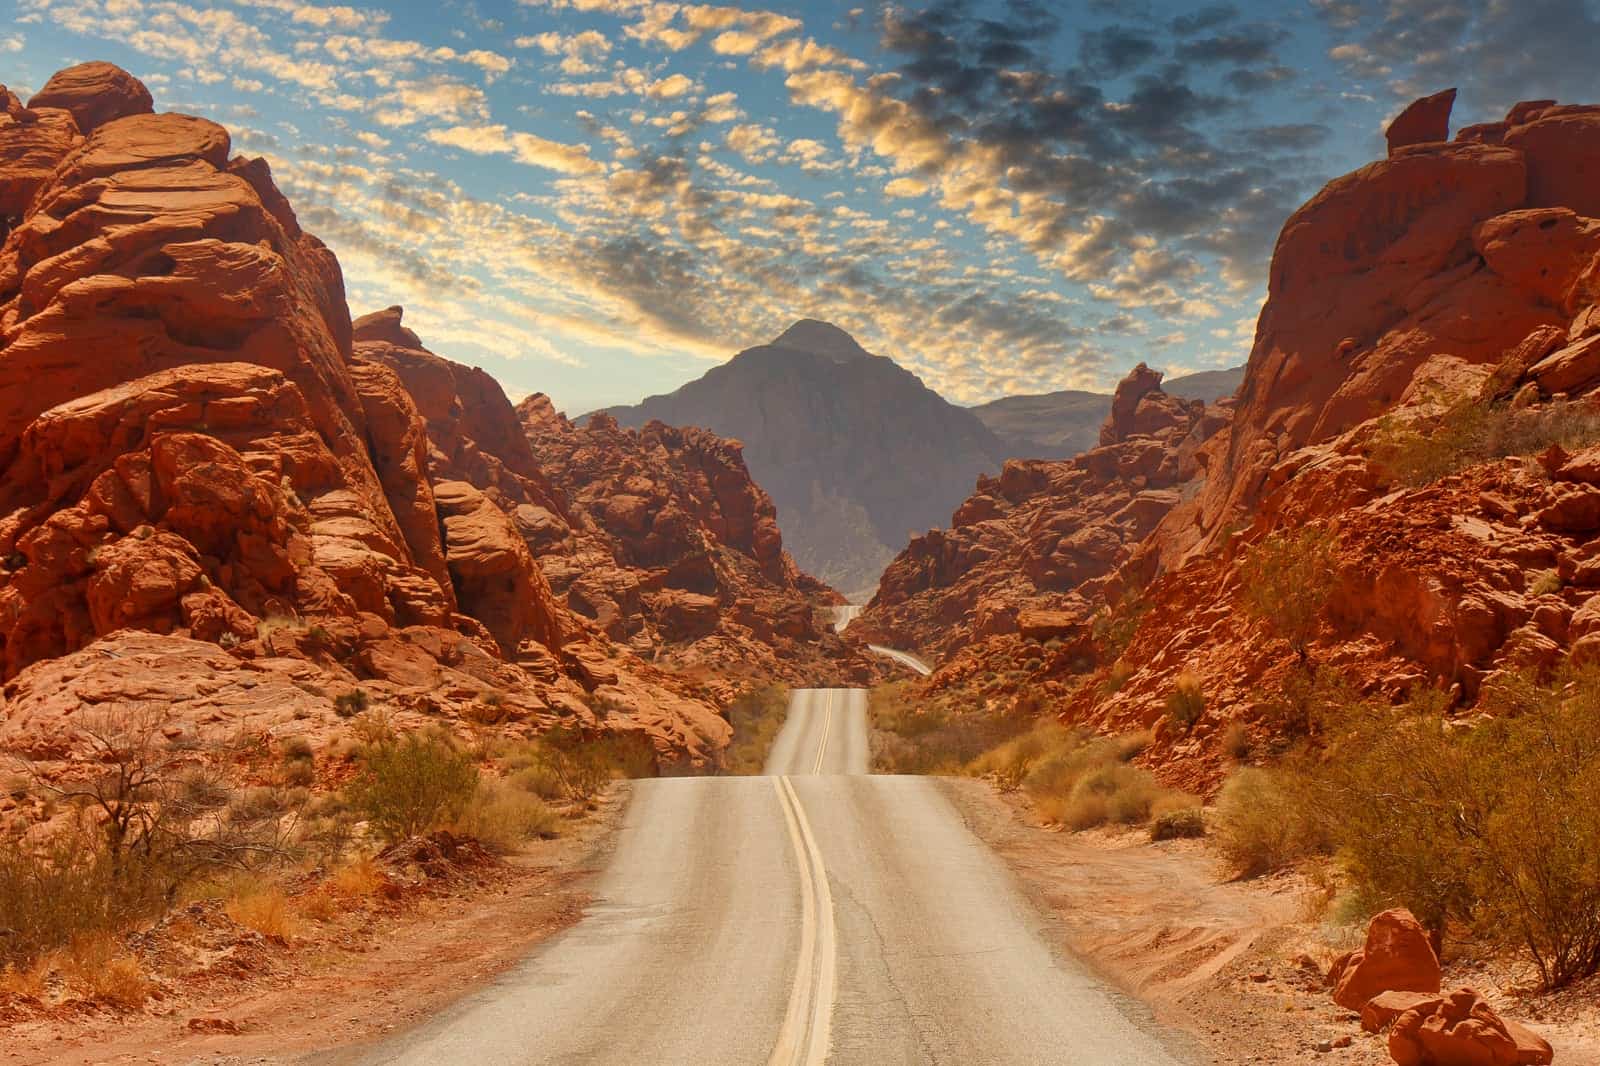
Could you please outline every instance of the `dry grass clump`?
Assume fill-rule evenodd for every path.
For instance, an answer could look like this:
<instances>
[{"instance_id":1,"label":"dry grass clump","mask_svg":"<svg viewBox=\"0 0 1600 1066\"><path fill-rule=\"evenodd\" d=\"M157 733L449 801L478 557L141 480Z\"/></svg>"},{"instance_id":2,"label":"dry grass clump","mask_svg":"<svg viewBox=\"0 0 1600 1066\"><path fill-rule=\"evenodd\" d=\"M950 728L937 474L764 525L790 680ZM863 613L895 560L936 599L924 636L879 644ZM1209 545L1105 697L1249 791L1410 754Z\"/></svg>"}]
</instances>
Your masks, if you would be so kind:
<instances>
[{"instance_id":1,"label":"dry grass clump","mask_svg":"<svg viewBox=\"0 0 1600 1066\"><path fill-rule=\"evenodd\" d=\"M1204 713L1206 704L1202 681L1197 675L1182 672L1174 681L1174 686L1166 701L1166 714L1168 719L1187 734Z\"/></svg>"},{"instance_id":2,"label":"dry grass clump","mask_svg":"<svg viewBox=\"0 0 1600 1066\"><path fill-rule=\"evenodd\" d=\"M1297 788L1290 770L1271 771L1243 766L1226 781L1216 801L1216 824L1211 837L1230 872L1238 878L1250 878L1289 867L1307 857L1327 851L1330 839L1323 825L1306 806L1303 793Z\"/></svg>"},{"instance_id":3,"label":"dry grass clump","mask_svg":"<svg viewBox=\"0 0 1600 1066\"><path fill-rule=\"evenodd\" d=\"M1408 486L1422 486L1479 463L1504 457L1535 455L1556 444L1572 452L1600 441L1600 412L1584 401L1562 401L1524 409L1491 406L1471 398L1451 403L1437 419L1426 422L1403 422L1392 416L1382 422L1369 453L1391 481Z\"/></svg>"},{"instance_id":4,"label":"dry grass clump","mask_svg":"<svg viewBox=\"0 0 1600 1066\"><path fill-rule=\"evenodd\" d=\"M1046 722L972 760L968 771L993 777L1002 788L1020 788L1029 794L1043 818L1075 831L1107 824L1139 825L1169 810L1193 807L1197 800L1160 785L1149 772L1129 764L1150 742L1150 735L1142 733L1116 737L1097 737L1087 731L1068 729L1055 722Z\"/></svg>"},{"instance_id":5,"label":"dry grass clump","mask_svg":"<svg viewBox=\"0 0 1600 1066\"><path fill-rule=\"evenodd\" d=\"M1196 806L1165 811L1153 819L1150 826L1150 839L1154 842L1173 839L1198 838L1206 835L1207 829L1204 813L1200 807Z\"/></svg>"},{"instance_id":6,"label":"dry grass clump","mask_svg":"<svg viewBox=\"0 0 1600 1066\"><path fill-rule=\"evenodd\" d=\"M231 896L225 904L226 913L238 924L267 936L287 941L293 938L299 927L287 896L281 887L254 877L242 877L235 882Z\"/></svg>"},{"instance_id":7,"label":"dry grass clump","mask_svg":"<svg viewBox=\"0 0 1600 1066\"><path fill-rule=\"evenodd\" d=\"M874 767L881 772L911 774L960 773L973 760L992 748L1029 730L1034 724L1033 718L1013 713L997 713L962 702L961 697L948 693L923 695L915 681L903 681L878 686L869 693L869 715L873 731L871 742Z\"/></svg>"},{"instance_id":8,"label":"dry grass clump","mask_svg":"<svg viewBox=\"0 0 1600 1066\"><path fill-rule=\"evenodd\" d=\"M785 722L789 698L788 688L777 685L768 685L743 694L730 705L727 716L733 731L732 738L721 759L721 772L735 775L759 774L764 767L772 745Z\"/></svg>"},{"instance_id":9,"label":"dry grass clump","mask_svg":"<svg viewBox=\"0 0 1600 1066\"><path fill-rule=\"evenodd\" d=\"M456 832L473 837L493 851L507 853L534 839L551 838L559 835L560 817L539 797L497 779L485 778L480 781L473 797L450 825Z\"/></svg>"},{"instance_id":10,"label":"dry grass clump","mask_svg":"<svg viewBox=\"0 0 1600 1066\"><path fill-rule=\"evenodd\" d=\"M129 1010L141 1008L153 992L153 986L137 959L125 952L112 936L101 933L76 938L59 959L57 967L67 985L85 998Z\"/></svg>"}]
</instances>

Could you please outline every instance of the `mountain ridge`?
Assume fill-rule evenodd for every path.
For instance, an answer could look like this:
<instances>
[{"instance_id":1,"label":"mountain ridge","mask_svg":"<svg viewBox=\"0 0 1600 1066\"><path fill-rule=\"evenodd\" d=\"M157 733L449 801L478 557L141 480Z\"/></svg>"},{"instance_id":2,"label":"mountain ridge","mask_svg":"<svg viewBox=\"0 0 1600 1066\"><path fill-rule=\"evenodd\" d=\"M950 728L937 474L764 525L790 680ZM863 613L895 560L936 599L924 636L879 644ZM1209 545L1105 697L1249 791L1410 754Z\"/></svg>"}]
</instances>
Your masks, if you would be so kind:
<instances>
[{"instance_id":1,"label":"mountain ridge","mask_svg":"<svg viewBox=\"0 0 1600 1066\"><path fill-rule=\"evenodd\" d=\"M697 426L742 442L750 471L777 503L780 528L799 566L849 595L873 587L882 568L911 537L943 523L981 475L998 471L1007 448L974 412L952 404L891 358L870 355L844 331L814 319L802 319L770 343L748 348L672 393L650 397L638 404L604 409L621 425L637 429L654 420L676 426ZM862 462L870 452L880 460Z\"/></svg>"}]
</instances>

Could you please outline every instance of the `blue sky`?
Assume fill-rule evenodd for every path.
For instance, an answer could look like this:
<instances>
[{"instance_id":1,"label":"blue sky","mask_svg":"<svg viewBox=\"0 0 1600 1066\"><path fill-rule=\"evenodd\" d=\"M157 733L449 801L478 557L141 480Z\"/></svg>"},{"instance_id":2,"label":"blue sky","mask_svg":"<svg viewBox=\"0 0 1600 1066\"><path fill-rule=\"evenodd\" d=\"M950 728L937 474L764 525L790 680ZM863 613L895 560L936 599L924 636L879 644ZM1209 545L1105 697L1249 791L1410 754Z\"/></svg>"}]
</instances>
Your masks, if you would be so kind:
<instances>
[{"instance_id":1,"label":"blue sky","mask_svg":"<svg viewBox=\"0 0 1600 1066\"><path fill-rule=\"evenodd\" d=\"M629 0L332 4L311 0L3 0L18 10L0 37L0 81L30 91L70 62L109 58L145 79L162 109L204 114L234 130L236 151L266 157L304 222L339 254L355 314L396 303L434 351L491 370L514 396L544 390L572 414L669 390L806 315L836 321L958 403L1068 387L1107 389L1137 361L1175 372L1238 364L1249 349L1273 241L1287 214L1328 179L1381 156L1383 124L1414 96L1459 85L1456 125L1495 118L1519 98L1596 99L1590 48L1600 24L1586 0L1330 0L1175 4L1011 0L909 4L698 4Z\"/></svg>"}]
</instances>

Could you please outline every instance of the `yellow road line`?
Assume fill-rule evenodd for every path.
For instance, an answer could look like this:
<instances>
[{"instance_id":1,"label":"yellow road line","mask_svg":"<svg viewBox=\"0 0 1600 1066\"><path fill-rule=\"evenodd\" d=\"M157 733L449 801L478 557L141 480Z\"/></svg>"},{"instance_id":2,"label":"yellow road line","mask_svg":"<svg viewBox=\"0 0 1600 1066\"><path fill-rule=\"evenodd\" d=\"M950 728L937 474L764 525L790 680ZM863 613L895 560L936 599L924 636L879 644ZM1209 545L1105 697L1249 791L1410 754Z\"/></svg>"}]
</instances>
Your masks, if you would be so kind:
<instances>
[{"instance_id":1,"label":"yellow road line","mask_svg":"<svg viewBox=\"0 0 1600 1066\"><path fill-rule=\"evenodd\" d=\"M836 948L831 891L821 857L804 810L787 776L773 778L797 860L802 882L802 928L795 976L784 1020L768 1066L823 1066L831 1043L831 1016L835 994Z\"/></svg>"},{"instance_id":2,"label":"yellow road line","mask_svg":"<svg viewBox=\"0 0 1600 1066\"><path fill-rule=\"evenodd\" d=\"M813 775L821 772L830 732L835 690L824 690L825 699L823 728L813 769Z\"/></svg>"}]
</instances>

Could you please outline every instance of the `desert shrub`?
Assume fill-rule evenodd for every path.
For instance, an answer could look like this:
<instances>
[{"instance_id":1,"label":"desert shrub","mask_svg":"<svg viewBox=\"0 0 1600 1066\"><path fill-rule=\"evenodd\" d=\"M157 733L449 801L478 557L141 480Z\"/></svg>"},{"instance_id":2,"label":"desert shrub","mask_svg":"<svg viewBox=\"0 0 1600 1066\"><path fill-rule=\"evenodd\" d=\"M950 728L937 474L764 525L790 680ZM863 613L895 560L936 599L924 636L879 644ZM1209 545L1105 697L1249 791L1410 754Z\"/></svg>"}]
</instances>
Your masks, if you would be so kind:
<instances>
[{"instance_id":1,"label":"desert shrub","mask_svg":"<svg viewBox=\"0 0 1600 1066\"><path fill-rule=\"evenodd\" d=\"M80 936L70 944L60 962L61 974L67 984L86 998L130 1010L141 1008L155 989L136 958L126 953L113 937L103 932Z\"/></svg>"},{"instance_id":2,"label":"desert shrub","mask_svg":"<svg viewBox=\"0 0 1600 1066\"><path fill-rule=\"evenodd\" d=\"M337 716L343 718L352 718L366 711L370 705L370 697L365 690L357 688L349 692L343 693L334 698L334 708Z\"/></svg>"},{"instance_id":3,"label":"desert shrub","mask_svg":"<svg viewBox=\"0 0 1600 1066\"><path fill-rule=\"evenodd\" d=\"M1055 723L1042 723L1028 733L993 748L968 764L971 771L991 776L1004 788L1021 788L1031 796L1041 816L1075 831L1109 823L1138 825L1168 806L1193 804L1195 800L1160 785L1150 773L1129 764L1151 742L1148 734L1140 733L1117 737L1096 737L1087 731L1067 729Z\"/></svg>"},{"instance_id":4,"label":"desert shrub","mask_svg":"<svg viewBox=\"0 0 1600 1066\"><path fill-rule=\"evenodd\" d=\"M1198 838L1206 835L1206 824L1203 811L1198 807L1187 807L1166 811L1158 815L1152 820L1150 828L1150 840L1157 841L1185 838Z\"/></svg>"},{"instance_id":5,"label":"desert shrub","mask_svg":"<svg viewBox=\"0 0 1600 1066\"><path fill-rule=\"evenodd\" d=\"M1186 733L1190 730L1203 714L1205 709L1205 697L1201 680L1193 674L1182 673L1175 679L1174 686L1166 701L1166 717Z\"/></svg>"},{"instance_id":6,"label":"desert shrub","mask_svg":"<svg viewBox=\"0 0 1600 1066\"><path fill-rule=\"evenodd\" d=\"M559 776L545 764L527 765L507 775L506 782L512 787L544 800L557 800L565 797L566 793Z\"/></svg>"},{"instance_id":7,"label":"desert shrub","mask_svg":"<svg viewBox=\"0 0 1600 1066\"><path fill-rule=\"evenodd\" d=\"M1330 843L1322 825L1308 806L1305 792L1295 784L1290 769L1271 770L1246 767L1238 769L1225 783L1217 799L1212 840L1233 876L1251 878L1289 867L1309 856L1327 852Z\"/></svg>"},{"instance_id":8,"label":"desert shrub","mask_svg":"<svg viewBox=\"0 0 1600 1066\"><path fill-rule=\"evenodd\" d=\"M1307 663L1309 647L1319 628L1321 615L1330 595L1335 568L1333 535L1318 527L1306 527L1295 532L1270 534L1245 553L1240 566L1241 589L1240 602L1246 615L1259 621L1273 634L1286 642L1302 664Z\"/></svg>"},{"instance_id":9,"label":"desert shrub","mask_svg":"<svg viewBox=\"0 0 1600 1066\"><path fill-rule=\"evenodd\" d=\"M385 841L392 842L437 829L460 816L479 785L479 770L468 754L457 749L446 737L414 731L403 735L389 733L366 745L362 772L349 787L350 805L364 815L373 831Z\"/></svg>"},{"instance_id":10,"label":"desert shrub","mask_svg":"<svg viewBox=\"0 0 1600 1066\"><path fill-rule=\"evenodd\" d=\"M1528 591L1530 595L1536 596L1559 593L1563 586L1563 582L1557 570L1549 569L1535 575L1529 586Z\"/></svg>"},{"instance_id":11,"label":"desert shrub","mask_svg":"<svg viewBox=\"0 0 1600 1066\"><path fill-rule=\"evenodd\" d=\"M559 818L543 800L527 792L494 779L481 779L475 794L451 823L456 832L473 837L495 852L509 852L534 839L555 837L559 831Z\"/></svg>"},{"instance_id":12,"label":"desert shrub","mask_svg":"<svg viewBox=\"0 0 1600 1066\"><path fill-rule=\"evenodd\" d=\"M1252 742L1249 729L1242 721L1232 721L1224 729L1219 740L1219 746L1224 755L1237 762L1241 762L1249 758L1252 750Z\"/></svg>"},{"instance_id":13,"label":"desert shrub","mask_svg":"<svg viewBox=\"0 0 1600 1066\"><path fill-rule=\"evenodd\" d=\"M242 877L230 887L231 894L225 904L226 913L238 924L267 936L287 940L295 935L297 923L288 899L281 887L250 877Z\"/></svg>"},{"instance_id":14,"label":"desert shrub","mask_svg":"<svg viewBox=\"0 0 1600 1066\"><path fill-rule=\"evenodd\" d=\"M1029 731L1007 741L980 755L968 764L969 772L983 776L991 777L1003 791L1014 791L1020 787L1035 764L1048 755L1064 747L1080 742L1078 735L1054 720L1046 720L1038 723Z\"/></svg>"},{"instance_id":15,"label":"desert shrub","mask_svg":"<svg viewBox=\"0 0 1600 1066\"><path fill-rule=\"evenodd\" d=\"M1425 485L1473 465L1493 459L1537 454L1556 444L1573 451L1600 441L1600 411L1581 401L1553 403L1526 409L1493 406L1471 399L1463 399L1450 404L1436 420L1403 422L1393 417L1383 420L1369 450L1373 460L1392 482L1409 486Z\"/></svg>"},{"instance_id":16,"label":"desert shrub","mask_svg":"<svg viewBox=\"0 0 1600 1066\"><path fill-rule=\"evenodd\" d=\"M876 687L869 695L869 714L873 731L871 741L874 767L882 772L908 774L957 773L988 750L1032 728L1033 720L1013 714L999 713L971 704L956 692L924 696L915 682L897 682Z\"/></svg>"},{"instance_id":17,"label":"desert shrub","mask_svg":"<svg viewBox=\"0 0 1600 1066\"><path fill-rule=\"evenodd\" d=\"M732 737L721 758L721 772L732 774L759 774L764 767L772 745L785 721L789 698L788 690L782 686L769 685L741 694L728 708L727 717L732 729Z\"/></svg>"},{"instance_id":18,"label":"desert shrub","mask_svg":"<svg viewBox=\"0 0 1600 1066\"><path fill-rule=\"evenodd\" d=\"M142 856L115 858L102 835L86 824L77 823L36 849L8 841L0 850L0 929L7 931L0 939L0 967L25 968L39 957L84 937L111 933L161 911L176 878L175 871Z\"/></svg>"},{"instance_id":19,"label":"desert shrub","mask_svg":"<svg viewBox=\"0 0 1600 1066\"><path fill-rule=\"evenodd\" d=\"M539 765L558 780L568 797L588 803L616 778L640 778L654 776L658 769L655 752L647 737L639 733L591 735L577 730L557 729L541 735L538 750Z\"/></svg>"},{"instance_id":20,"label":"desert shrub","mask_svg":"<svg viewBox=\"0 0 1600 1066\"><path fill-rule=\"evenodd\" d=\"M1441 698L1430 693L1386 714L1375 708L1353 718L1319 770L1319 796L1356 888L1381 904L1406 904L1437 936L1457 923L1487 940L1526 948L1547 987L1558 987L1600 971L1600 671L1593 667L1565 673L1546 686L1527 676L1506 678L1486 688L1479 705L1496 716L1467 729L1445 720Z\"/></svg>"},{"instance_id":21,"label":"desert shrub","mask_svg":"<svg viewBox=\"0 0 1600 1066\"><path fill-rule=\"evenodd\" d=\"M1133 666L1120 658L1112 664L1102 685L1102 692L1106 695L1113 695L1121 690L1132 676L1135 671Z\"/></svg>"}]
</instances>

